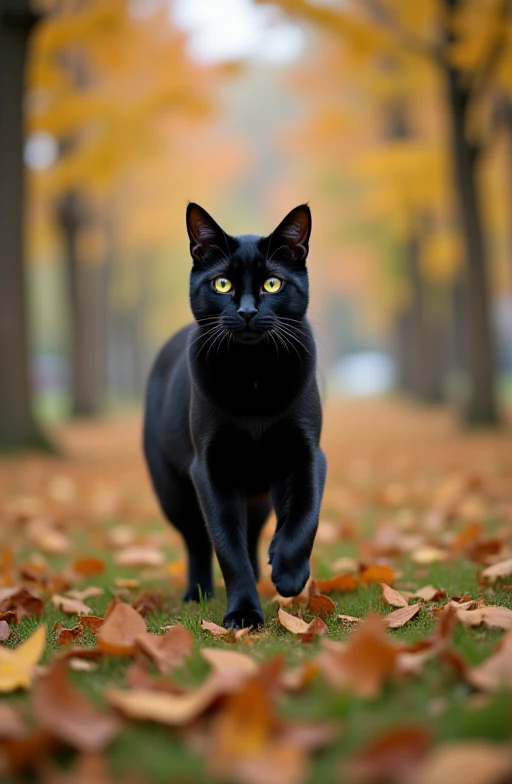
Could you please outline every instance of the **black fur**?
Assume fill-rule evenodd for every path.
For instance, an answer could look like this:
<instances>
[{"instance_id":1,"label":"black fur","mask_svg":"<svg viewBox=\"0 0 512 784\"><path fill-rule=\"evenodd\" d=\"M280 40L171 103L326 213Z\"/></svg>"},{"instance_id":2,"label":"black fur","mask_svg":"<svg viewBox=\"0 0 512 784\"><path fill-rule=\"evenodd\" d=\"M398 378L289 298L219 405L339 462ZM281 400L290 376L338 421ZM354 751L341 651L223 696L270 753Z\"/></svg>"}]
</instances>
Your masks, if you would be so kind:
<instances>
[{"instance_id":1,"label":"black fur","mask_svg":"<svg viewBox=\"0 0 512 784\"><path fill-rule=\"evenodd\" d=\"M269 237L227 235L201 207L191 203L186 212L193 267L190 278L190 304L196 322L179 331L164 345L152 369L147 390L144 435L144 448L153 484L164 514L183 535L188 551L188 588L183 599L192 601L212 594L212 544L219 561L227 589L227 610L223 624L229 628L261 625L263 618L256 587L259 572L257 552L259 534L273 505L278 522L269 550L273 581L282 596L299 595L310 574L309 560L315 536L326 471L325 458L320 448L321 406L317 385L315 344L307 318L308 284L306 261L311 224L310 209L304 205L293 210ZM270 277L283 282L277 293L264 291L263 284ZM219 293L213 286L227 288L228 284L214 281L220 277L232 283L229 293Z\"/></svg>"}]
</instances>

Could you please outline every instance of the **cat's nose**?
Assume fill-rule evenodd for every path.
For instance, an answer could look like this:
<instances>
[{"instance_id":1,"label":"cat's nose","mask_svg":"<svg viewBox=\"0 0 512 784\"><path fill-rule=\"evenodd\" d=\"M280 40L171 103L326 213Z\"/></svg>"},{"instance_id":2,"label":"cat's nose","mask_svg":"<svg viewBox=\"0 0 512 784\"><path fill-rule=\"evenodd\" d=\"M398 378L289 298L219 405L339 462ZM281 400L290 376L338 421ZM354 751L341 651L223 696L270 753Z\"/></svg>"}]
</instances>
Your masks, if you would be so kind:
<instances>
[{"instance_id":1,"label":"cat's nose","mask_svg":"<svg viewBox=\"0 0 512 784\"><path fill-rule=\"evenodd\" d=\"M240 317L244 319L248 325L251 320L258 312L252 300L248 301L243 297L237 312Z\"/></svg>"}]
</instances>

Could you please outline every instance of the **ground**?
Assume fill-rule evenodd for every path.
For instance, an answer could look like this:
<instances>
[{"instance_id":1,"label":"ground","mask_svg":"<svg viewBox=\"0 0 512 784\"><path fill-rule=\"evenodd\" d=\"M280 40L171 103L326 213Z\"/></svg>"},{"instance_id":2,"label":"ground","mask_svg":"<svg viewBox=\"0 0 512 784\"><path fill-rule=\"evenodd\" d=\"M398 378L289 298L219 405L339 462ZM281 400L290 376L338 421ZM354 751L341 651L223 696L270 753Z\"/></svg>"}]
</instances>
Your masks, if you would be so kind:
<instances>
[{"instance_id":1,"label":"ground","mask_svg":"<svg viewBox=\"0 0 512 784\"><path fill-rule=\"evenodd\" d=\"M140 423L137 416L62 426L53 433L62 451L58 458L25 455L3 460L0 469L1 560L0 621L4 641L0 661L0 770L5 781L82 782L88 781L195 782L215 780L258 784L262 782L413 781L437 784L449 768L451 779L470 769L479 784L512 780L510 745L512 730L512 664L499 664L506 650L512 662L512 453L510 433L461 432L450 414L395 401L337 403L327 405L323 440L329 463L329 477L311 566L317 585L284 612L308 622L322 616L303 637L285 627L297 622L281 612L266 571L261 586L266 623L262 631L251 631L237 640L214 635L201 621L220 624L226 600L219 573L216 599L196 605L181 604L185 567L179 536L163 521L154 500L140 453ZM45 653L22 685L11 681L11 663L2 662L4 648L15 649L42 625L47 629ZM101 590L83 598L86 613L101 619L115 596L136 609L125 619L114 601L109 610L118 619L113 638L80 624L80 616L57 597L94 587ZM133 642L132 626L141 615L150 633L162 635L168 626L182 625L193 635L170 641L160 660ZM173 712L184 695L202 695L212 671L222 678L216 694L183 718ZM116 725L95 741L81 731L86 713L105 706ZM408 621L388 630L380 617L418 603L417 613ZM142 700L148 694L168 695L165 720ZM65 629L74 629L70 645L80 648L66 674L56 661L70 661ZM115 696L129 689L137 697L133 714ZM270 522L262 543L262 564L273 528ZM239 653L231 663L209 649ZM342 592L323 580L341 574ZM78 704L75 689L90 699L93 707ZM97 652L92 660L81 658L83 647ZM421 598L412 595L429 585L434 587ZM13 732L13 717L23 725ZM47 708L56 704L57 718Z\"/></svg>"}]
</instances>

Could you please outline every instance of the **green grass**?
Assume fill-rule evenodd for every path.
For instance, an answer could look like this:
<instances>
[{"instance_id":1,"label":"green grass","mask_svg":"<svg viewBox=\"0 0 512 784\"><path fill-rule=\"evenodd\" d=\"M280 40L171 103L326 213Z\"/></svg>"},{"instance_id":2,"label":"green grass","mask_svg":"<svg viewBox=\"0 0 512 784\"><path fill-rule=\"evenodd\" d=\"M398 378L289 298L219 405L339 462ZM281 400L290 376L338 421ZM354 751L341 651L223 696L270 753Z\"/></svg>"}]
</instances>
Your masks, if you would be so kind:
<instances>
[{"instance_id":1,"label":"green grass","mask_svg":"<svg viewBox=\"0 0 512 784\"><path fill-rule=\"evenodd\" d=\"M283 696L277 705L282 716L309 721L333 721L339 729L338 739L332 746L314 758L309 782L319 784L339 781L343 764L354 752L381 732L396 726L419 725L428 729L435 740L482 738L503 741L509 738L512 725L512 695L503 693L492 696L483 704L472 704L470 687L461 680L450 666L436 659L428 663L420 675L387 684L381 696L373 700L362 699L346 691L335 691L319 677L303 693ZM186 749L179 733L169 728L147 723L129 723L110 747L108 754L114 775L138 771L149 784L163 784L170 781L199 782L212 780L201 758ZM225 593L219 588L217 597L201 606L181 604L179 591L162 579L142 581L140 588L129 595L155 590L165 599L165 608L147 618L148 630L158 632L164 624L181 623L192 632L198 647L186 665L168 676L191 686L201 683L209 668L198 652L201 646L226 647L227 643L216 640L199 626L202 617L221 624L225 604ZM512 607L512 592L483 590L476 580L477 566L463 559L448 563L436 563L418 573L418 567L401 558L395 566L402 572L396 586L413 584L418 588L430 583L446 590L448 595L484 596L487 603ZM239 649L261 662L279 653L292 665L315 656L322 647L322 637L305 646L277 623L277 604L264 599L265 631L253 636L248 647L240 643ZM106 685L125 686L126 671L133 659L104 656L99 662L97 672L69 673L72 679L82 691L100 704ZM86 600L94 614L102 616L114 592L114 577L134 577L135 569L115 567L109 552L94 552L87 544L87 531L76 535L81 552L106 558L107 568L103 574L83 581L80 587L92 584L104 587L104 595ZM489 656L503 632L457 626L451 647L472 666ZM382 603L380 586L359 587L352 593L333 595L339 613L362 617L372 610L384 614L392 609ZM435 622L426 607L402 629L389 632L394 639L408 644L425 637L432 631ZM58 620L68 627L74 626L79 618L65 616L48 602L41 619L49 630L45 661L49 661L58 648L52 629ZM31 634L39 623L35 618L25 618L7 643L14 646ZM351 632L334 617L328 619L327 638L343 641ZM349 553L352 546L340 544L329 548L329 560ZM29 706L30 694L23 693L7 698L18 704ZM319 546L320 558L316 571L319 576L329 572ZM56 570L63 568L66 558L53 556L50 561ZM94 635L88 634L80 644L94 645ZM168 549L168 559L176 558L176 551ZM70 762L67 755L61 762Z\"/></svg>"}]
</instances>

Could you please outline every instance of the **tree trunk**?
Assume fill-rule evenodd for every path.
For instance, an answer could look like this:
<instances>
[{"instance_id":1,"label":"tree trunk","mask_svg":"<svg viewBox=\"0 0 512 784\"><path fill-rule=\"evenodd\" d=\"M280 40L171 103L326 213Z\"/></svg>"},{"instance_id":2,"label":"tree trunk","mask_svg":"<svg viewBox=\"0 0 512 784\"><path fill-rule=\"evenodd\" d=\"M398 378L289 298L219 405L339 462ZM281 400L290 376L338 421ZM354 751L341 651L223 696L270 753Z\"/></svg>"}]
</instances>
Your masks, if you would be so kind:
<instances>
[{"instance_id":1,"label":"tree trunk","mask_svg":"<svg viewBox=\"0 0 512 784\"><path fill-rule=\"evenodd\" d=\"M64 196L59 206L58 218L63 237L67 278L70 328L69 353L69 365L71 373L71 412L73 416L94 416L100 412L103 404L105 383L105 328L104 309L102 305L104 283L104 272L101 264L81 262L78 253L78 243L80 231L87 220L80 195L74 191L69 191Z\"/></svg>"},{"instance_id":2,"label":"tree trunk","mask_svg":"<svg viewBox=\"0 0 512 784\"><path fill-rule=\"evenodd\" d=\"M37 426L31 410L31 394L29 374L29 356L23 225L24 198L23 143L24 134L22 110L24 87L24 74L28 41L31 28L37 19L30 9L29 0L1 0L0 5L0 261L0 448L37 447L50 448L48 443Z\"/></svg>"},{"instance_id":3,"label":"tree trunk","mask_svg":"<svg viewBox=\"0 0 512 784\"><path fill-rule=\"evenodd\" d=\"M447 97L451 135L451 150L454 169L454 182L462 233L465 245L467 306L468 319L465 325L468 336L469 397L464 415L465 422L469 425L496 425L500 421L496 402L495 383L494 352L489 303L488 264L484 239L482 215L477 192L477 151L468 140L466 125L469 94L461 82L460 73L456 67L447 63L445 70Z\"/></svg>"}]
</instances>

